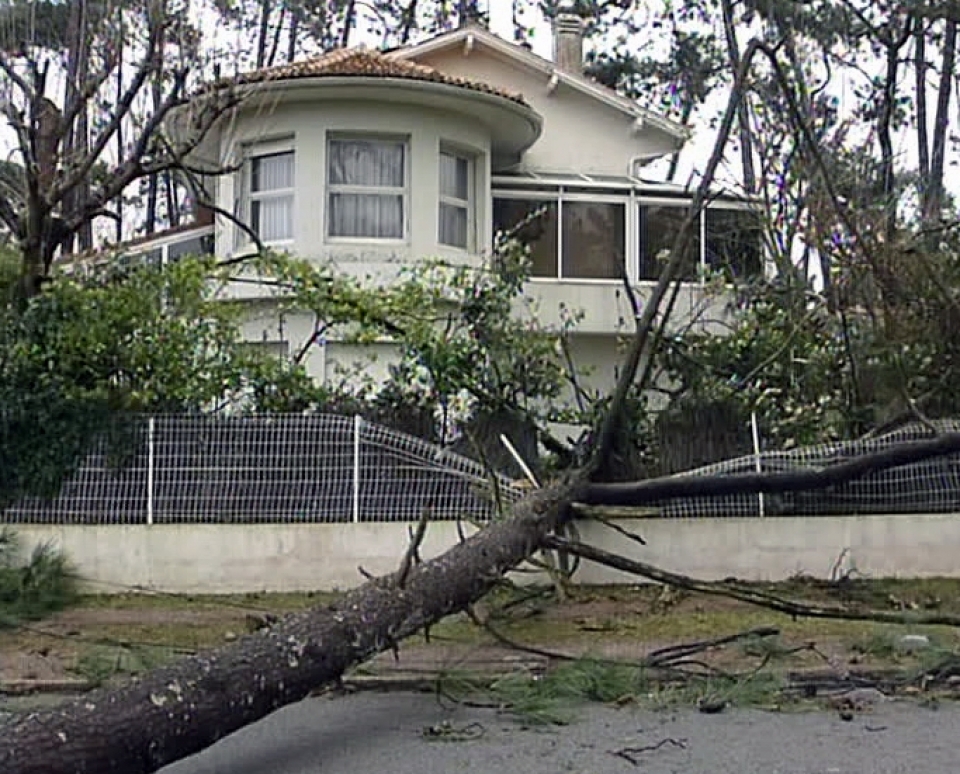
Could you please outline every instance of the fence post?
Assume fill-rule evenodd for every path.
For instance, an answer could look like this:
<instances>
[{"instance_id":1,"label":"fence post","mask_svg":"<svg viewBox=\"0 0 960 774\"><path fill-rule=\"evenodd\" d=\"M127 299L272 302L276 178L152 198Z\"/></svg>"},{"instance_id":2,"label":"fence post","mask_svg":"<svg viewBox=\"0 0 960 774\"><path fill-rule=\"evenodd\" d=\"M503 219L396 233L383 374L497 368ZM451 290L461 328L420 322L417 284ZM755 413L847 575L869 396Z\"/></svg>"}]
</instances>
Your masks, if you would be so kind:
<instances>
[{"instance_id":1,"label":"fence post","mask_svg":"<svg viewBox=\"0 0 960 774\"><path fill-rule=\"evenodd\" d=\"M755 460L755 469L758 474L762 474L762 462L760 446L758 425L756 413L752 411L751 416L751 426ZM759 516L764 518L765 512L764 496L763 492L758 492L758 498Z\"/></svg>"},{"instance_id":2,"label":"fence post","mask_svg":"<svg viewBox=\"0 0 960 774\"><path fill-rule=\"evenodd\" d=\"M147 525L152 525L154 522L154 489L155 461L155 417L148 417L147 438L147 480L146 503L146 517Z\"/></svg>"},{"instance_id":3,"label":"fence post","mask_svg":"<svg viewBox=\"0 0 960 774\"><path fill-rule=\"evenodd\" d=\"M360 438L362 419L357 413L354 417L353 450L353 478L352 519L354 523L359 523L360 519L360 483L361 449Z\"/></svg>"}]
</instances>

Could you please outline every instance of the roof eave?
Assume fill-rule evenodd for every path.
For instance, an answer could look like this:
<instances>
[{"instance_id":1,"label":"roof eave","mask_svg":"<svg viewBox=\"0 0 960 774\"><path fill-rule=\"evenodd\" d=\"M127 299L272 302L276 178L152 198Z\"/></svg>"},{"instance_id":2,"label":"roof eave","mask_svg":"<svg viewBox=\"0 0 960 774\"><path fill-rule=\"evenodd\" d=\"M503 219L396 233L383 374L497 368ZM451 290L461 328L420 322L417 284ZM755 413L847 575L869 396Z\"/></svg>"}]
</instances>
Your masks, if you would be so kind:
<instances>
[{"instance_id":1,"label":"roof eave","mask_svg":"<svg viewBox=\"0 0 960 774\"><path fill-rule=\"evenodd\" d=\"M411 60L423 55L451 48L472 38L480 41L495 51L542 73L550 78L556 77L560 82L589 95L635 118L641 118L652 126L672 137L681 145L689 139L691 131L688 127L640 106L615 92L580 75L560 70L551 62L504 40L483 28L470 26L442 34L421 43L395 49L384 53L388 57L405 60Z\"/></svg>"},{"instance_id":2,"label":"roof eave","mask_svg":"<svg viewBox=\"0 0 960 774\"><path fill-rule=\"evenodd\" d=\"M373 90L389 90L394 93L411 92L440 95L495 108L524 125L524 137L518 137L512 152L523 152L538 139L542 131L543 120L539 113L526 103L503 95L457 85L422 79L368 75L313 75L246 84L236 87L249 93L239 109L250 109L249 98L255 95L266 96L272 92L327 88L333 92L347 89L354 97L357 90L367 88ZM497 122L499 131L506 131L506 127Z\"/></svg>"}]
</instances>

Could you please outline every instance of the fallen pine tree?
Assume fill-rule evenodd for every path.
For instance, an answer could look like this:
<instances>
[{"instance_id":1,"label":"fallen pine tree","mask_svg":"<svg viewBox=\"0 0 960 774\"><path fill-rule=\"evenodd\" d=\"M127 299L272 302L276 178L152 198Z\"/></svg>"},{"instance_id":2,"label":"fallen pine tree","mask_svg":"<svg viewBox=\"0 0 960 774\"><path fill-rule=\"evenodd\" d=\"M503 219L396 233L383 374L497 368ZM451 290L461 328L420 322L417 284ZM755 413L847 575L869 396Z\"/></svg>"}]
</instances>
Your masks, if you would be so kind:
<instances>
[{"instance_id":1,"label":"fallen pine tree","mask_svg":"<svg viewBox=\"0 0 960 774\"><path fill-rule=\"evenodd\" d=\"M609 457L626 396L656 337L659 309L687 257L693 236L692 226L706 200L741 98L740 89L732 91L716 144L665 269L641 312L628 283L624 289L635 305L637 332L598 435L591 464L516 504L510 517L493 523L432 561L412 566L422 528L410 545L399 570L389 577L373 579L331 604L287 617L275 625L220 648L198 654L153 671L120 688L97 690L59 707L32 713L4 726L0 746L1 774L147 774L202 750L231 733L341 678L346 670L380 652L392 649L403 639L478 601L510 570L547 545L549 536L572 518L574 502L644 502L666 495L651 482L647 490L590 483ZM755 42L744 52L739 75L741 80L760 45ZM749 491L752 481L739 481L740 491Z\"/></svg>"}]
</instances>

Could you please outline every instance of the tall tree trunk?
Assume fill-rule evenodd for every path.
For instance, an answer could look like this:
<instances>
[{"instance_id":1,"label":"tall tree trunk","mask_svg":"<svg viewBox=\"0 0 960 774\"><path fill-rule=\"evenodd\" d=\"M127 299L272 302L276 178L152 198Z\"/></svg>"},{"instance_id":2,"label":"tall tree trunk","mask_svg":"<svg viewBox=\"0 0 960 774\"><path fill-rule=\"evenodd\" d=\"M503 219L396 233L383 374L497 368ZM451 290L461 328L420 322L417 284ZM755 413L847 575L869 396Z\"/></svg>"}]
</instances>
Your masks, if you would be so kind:
<instances>
[{"instance_id":1,"label":"tall tree trunk","mask_svg":"<svg viewBox=\"0 0 960 774\"><path fill-rule=\"evenodd\" d=\"M160 177L159 173L154 173L147 179L147 194L145 218L145 234L154 234L157 229L159 206L159 195ZM154 111L162 104L163 99L161 82L163 73L159 71L155 75L151 83L151 97Z\"/></svg>"},{"instance_id":2,"label":"tall tree trunk","mask_svg":"<svg viewBox=\"0 0 960 774\"><path fill-rule=\"evenodd\" d=\"M950 100L955 76L954 71L956 60L957 21L949 19L945 23L941 72L938 90L937 108L933 133L932 152L928 178L925 182L926 200L923 207L923 221L928 224L938 224L942 211L944 169L949 121Z\"/></svg>"},{"instance_id":3,"label":"tall tree trunk","mask_svg":"<svg viewBox=\"0 0 960 774\"><path fill-rule=\"evenodd\" d=\"M89 103L82 94L88 77L88 37L91 32L88 0L76 0L71 5L67 34L67 64L64 113L72 113L74 104L79 106L71 125L67 127L63 153L66 159L81 159L87 156L89 141ZM65 198L63 203L64 217L68 217L82 208L89 197L90 184L82 181ZM75 246L82 250L90 249L92 245L92 223L87 220L79 230L74 241L71 237L68 249Z\"/></svg>"},{"instance_id":4,"label":"tall tree trunk","mask_svg":"<svg viewBox=\"0 0 960 774\"><path fill-rule=\"evenodd\" d=\"M266 64L269 68L275 64L280 43L283 25L286 19L287 11L285 6L281 5L279 9L279 15L273 31L272 40L269 54L266 61Z\"/></svg>"},{"instance_id":5,"label":"tall tree trunk","mask_svg":"<svg viewBox=\"0 0 960 774\"><path fill-rule=\"evenodd\" d=\"M671 154L668 168L666 176L666 182L673 182L676 176L678 169L680 154L680 150ZM679 121L682 125L686 125L692 115L694 104L693 98L685 97L681 110Z\"/></svg>"},{"instance_id":6,"label":"tall tree trunk","mask_svg":"<svg viewBox=\"0 0 960 774\"><path fill-rule=\"evenodd\" d=\"M285 60L289 63L294 61L296 57L297 47L300 25L300 11L292 8L288 42L288 46Z\"/></svg>"},{"instance_id":7,"label":"tall tree trunk","mask_svg":"<svg viewBox=\"0 0 960 774\"><path fill-rule=\"evenodd\" d=\"M356 0L348 0L344 14L344 21L339 43L340 47L344 48L348 47L355 21L356 13Z\"/></svg>"},{"instance_id":8,"label":"tall tree trunk","mask_svg":"<svg viewBox=\"0 0 960 774\"><path fill-rule=\"evenodd\" d=\"M738 131L744 189L747 195L754 195L757 190L757 181L754 162L753 139L752 129L750 124L749 105L745 95L739 102L738 115ZM732 0L721 0L721 4L729 64L733 73L739 72L739 66L741 55L734 25ZM734 83L734 87L742 91L746 89L746 83Z\"/></svg>"},{"instance_id":9,"label":"tall tree trunk","mask_svg":"<svg viewBox=\"0 0 960 774\"><path fill-rule=\"evenodd\" d=\"M163 175L164 189L167 207L167 218L169 227L176 227L180 225L181 216L180 207L179 192L175 181L173 175L170 171L165 171Z\"/></svg>"},{"instance_id":10,"label":"tall tree trunk","mask_svg":"<svg viewBox=\"0 0 960 774\"><path fill-rule=\"evenodd\" d=\"M921 211L925 211L927 199L927 179L930 168L930 159L926 91L928 64L926 60L926 38L927 30L921 20L917 20L914 31L915 45L915 103L918 158L918 186L921 205Z\"/></svg>"},{"instance_id":11,"label":"tall tree trunk","mask_svg":"<svg viewBox=\"0 0 960 774\"><path fill-rule=\"evenodd\" d=\"M899 33L892 27L883 34L883 44L885 52L885 72L876 125L878 143L880 147L880 171L883 212L883 226L885 238L888 243L892 240L896 230L897 216L895 193L895 180L894 151L892 135L898 87L897 81L899 74L901 50L911 36L913 17L907 17L904 22L904 29Z\"/></svg>"},{"instance_id":12,"label":"tall tree trunk","mask_svg":"<svg viewBox=\"0 0 960 774\"><path fill-rule=\"evenodd\" d=\"M121 32L117 44L119 48L117 62L116 87L116 100L119 105L124 90L123 79L124 72L123 61L125 37L123 33L123 26L121 26ZM123 239L123 222L124 208L123 197L118 197L116 205L115 240L119 244ZM123 124L117 126L116 138L117 144L118 158L123 158L125 154ZM120 23L123 25L122 9Z\"/></svg>"},{"instance_id":13,"label":"tall tree trunk","mask_svg":"<svg viewBox=\"0 0 960 774\"><path fill-rule=\"evenodd\" d=\"M271 0L260 0L260 15L258 29L256 56L256 65L257 69L264 68L267 54L267 45L269 29L269 20L271 12Z\"/></svg>"},{"instance_id":14,"label":"tall tree trunk","mask_svg":"<svg viewBox=\"0 0 960 774\"><path fill-rule=\"evenodd\" d=\"M401 15L401 32L399 41L401 45L407 45L416 27L418 0L409 0Z\"/></svg>"}]
</instances>

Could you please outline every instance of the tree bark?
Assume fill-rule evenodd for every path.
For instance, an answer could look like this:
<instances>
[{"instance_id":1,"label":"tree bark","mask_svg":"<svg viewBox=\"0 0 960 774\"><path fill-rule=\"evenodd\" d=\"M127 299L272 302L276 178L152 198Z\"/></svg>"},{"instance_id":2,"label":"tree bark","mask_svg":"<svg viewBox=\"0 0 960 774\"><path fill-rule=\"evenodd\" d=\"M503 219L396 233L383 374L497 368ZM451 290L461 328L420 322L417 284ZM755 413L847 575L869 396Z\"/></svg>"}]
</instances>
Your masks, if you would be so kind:
<instances>
[{"instance_id":1,"label":"tree bark","mask_svg":"<svg viewBox=\"0 0 960 774\"><path fill-rule=\"evenodd\" d=\"M928 63L926 59L926 43L927 27L918 18L915 22L914 34L915 40L915 102L919 181L918 186L922 210L927 198L926 191L926 178L929 173L930 163L929 140L926 96Z\"/></svg>"},{"instance_id":2,"label":"tree bark","mask_svg":"<svg viewBox=\"0 0 960 774\"><path fill-rule=\"evenodd\" d=\"M737 112L742 172L745 193L749 196L755 195L757 188L757 180L753 155L753 135L750 123L750 109L745 96L740 99ZM740 73L740 60L741 56L734 23L732 0L721 0L721 6L725 38L727 46L728 60L732 73ZM746 84L735 81L733 87L745 93L747 89Z\"/></svg>"},{"instance_id":3,"label":"tree bark","mask_svg":"<svg viewBox=\"0 0 960 774\"><path fill-rule=\"evenodd\" d=\"M936 225L940 218L942 211L944 168L949 121L950 100L955 76L954 71L956 58L957 21L947 20L944 34L942 62L938 93L937 108L934 122L932 152L930 160L929 175L924 182L924 196L922 215L924 223Z\"/></svg>"},{"instance_id":4,"label":"tree bark","mask_svg":"<svg viewBox=\"0 0 960 774\"><path fill-rule=\"evenodd\" d=\"M61 707L32 714L4 728L0 746L0 770L6 774L147 774L212 745L216 741L325 685L337 681L346 669L396 645L398 641L463 609L486 594L504 574L537 550L548 533L570 518L569 502L580 497L582 480L574 477L555 487L537 491L515 509L514 518L494 523L435 559L411 570L400 588L395 575L368 582L330 605L290 616L272 628L247 636L224 648L196 655L155 671L119 690L97 690Z\"/></svg>"}]
</instances>

